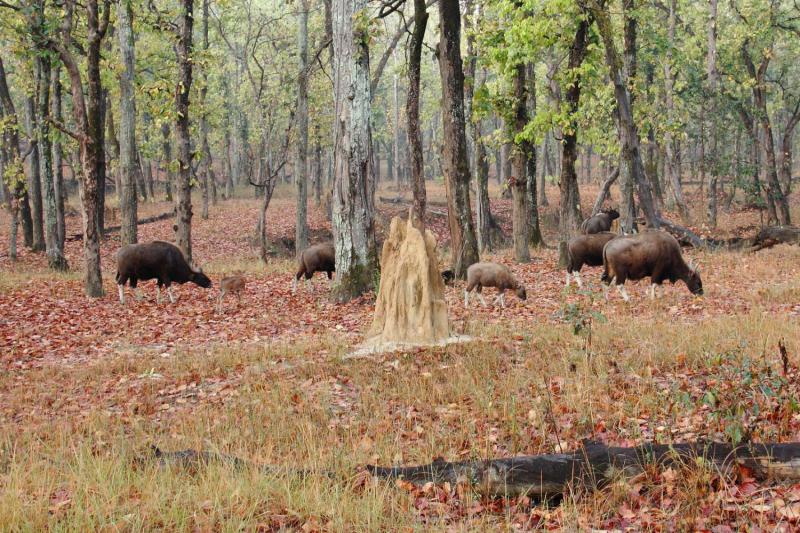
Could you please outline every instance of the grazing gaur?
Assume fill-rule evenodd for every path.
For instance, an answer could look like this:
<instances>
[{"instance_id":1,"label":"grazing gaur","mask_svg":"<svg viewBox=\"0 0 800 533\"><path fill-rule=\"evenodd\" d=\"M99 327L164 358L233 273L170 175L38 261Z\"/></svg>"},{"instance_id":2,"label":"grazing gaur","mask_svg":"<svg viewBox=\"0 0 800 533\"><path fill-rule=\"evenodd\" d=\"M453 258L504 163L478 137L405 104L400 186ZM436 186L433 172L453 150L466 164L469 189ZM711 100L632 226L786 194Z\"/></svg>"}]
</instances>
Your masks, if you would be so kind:
<instances>
[{"instance_id":1,"label":"grazing gaur","mask_svg":"<svg viewBox=\"0 0 800 533\"><path fill-rule=\"evenodd\" d=\"M132 244L124 246L117 251L117 269L116 278L118 287L120 302L124 304L123 288L128 280L138 299L142 302L142 297L137 288L138 281L156 279L158 288L157 297L157 302L160 303L162 286L166 286L170 301L175 304L175 299L171 289L171 283L183 284L187 282L192 282L201 287L206 288L211 286L213 282L200 269L190 265L179 248L169 242L155 241L150 243Z\"/></svg>"},{"instance_id":2,"label":"grazing gaur","mask_svg":"<svg viewBox=\"0 0 800 533\"><path fill-rule=\"evenodd\" d=\"M584 235L595 234L601 232L605 232L610 231L613 221L620 217L619 213L616 209L610 208L586 219L581 225L581 233Z\"/></svg>"},{"instance_id":3,"label":"grazing gaur","mask_svg":"<svg viewBox=\"0 0 800 533\"><path fill-rule=\"evenodd\" d=\"M703 288L699 268L699 261L694 265L692 260L688 266L684 261L679 243L674 237L665 232L654 230L645 230L640 233L618 237L609 241L603 251L604 272L600 280L604 282L605 296L608 300L607 286L614 281L625 301L630 301L623 284L628 280L639 280L649 276L651 280L651 299L655 299L655 287L659 287L659 296L663 296L663 282L668 280L674 284L679 280L683 281L692 294L703 295Z\"/></svg>"},{"instance_id":4,"label":"grazing gaur","mask_svg":"<svg viewBox=\"0 0 800 533\"><path fill-rule=\"evenodd\" d=\"M304 275L309 291L313 291L310 280L315 272L326 272L330 286L332 278L332 273L335 272L335 249L333 243L324 243L310 246L301 252L298 262L298 269L293 282L293 293L296 293L297 287L297 281Z\"/></svg>"},{"instance_id":5,"label":"grazing gaur","mask_svg":"<svg viewBox=\"0 0 800 533\"><path fill-rule=\"evenodd\" d=\"M496 287L498 290L498 297L493 301L494 306L499 300L503 308L505 307L504 298L505 290L509 289L514 290L515 294L523 301L527 298L526 291L524 285L518 282L514 275L509 268L504 265L486 262L472 264L468 269L467 274L467 286L465 292L465 307L469 307L469 293L475 289L484 307L488 306L482 295L482 289L485 287Z\"/></svg>"},{"instance_id":6,"label":"grazing gaur","mask_svg":"<svg viewBox=\"0 0 800 533\"><path fill-rule=\"evenodd\" d=\"M571 274L575 279L579 287L583 287L580 271L583 265L592 266L603 266L603 250L606 244L613 239L618 237L617 234L609 232L601 232L596 234L573 236L568 243L568 254L569 258L567 267L566 282L567 288L570 284Z\"/></svg>"},{"instance_id":7,"label":"grazing gaur","mask_svg":"<svg viewBox=\"0 0 800 533\"><path fill-rule=\"evenodd\" d=\"M225 277L220 283L220 293L217 299L217 304L218 312L221 312L223 300L228 293L236 293L239 305L241 305L243 293L245 287L246 281L244 277L240 275L234 275L236 276Z\"/></svg>"}]
</instances>

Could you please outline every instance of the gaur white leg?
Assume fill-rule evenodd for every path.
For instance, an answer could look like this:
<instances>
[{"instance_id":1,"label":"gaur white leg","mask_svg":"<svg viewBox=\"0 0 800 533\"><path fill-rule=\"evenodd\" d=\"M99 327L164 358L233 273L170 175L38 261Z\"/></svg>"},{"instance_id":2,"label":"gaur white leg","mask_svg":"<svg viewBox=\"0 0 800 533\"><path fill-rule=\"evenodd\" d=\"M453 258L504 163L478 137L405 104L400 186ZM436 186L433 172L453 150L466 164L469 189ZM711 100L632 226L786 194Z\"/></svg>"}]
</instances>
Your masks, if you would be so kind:
<instances>
[{"instance_id":1,"label":"gaur white leg","mask_svg":"<svg viewBox=\"0 0 800 533\"><path fill-rule=\"evenodd\" d=\"M483 307L487 307L488 306L482 294L483 293L478 293L479 299L481 300Z\"/></svg>"},{"instance_id":2,"label":"gaur white leg","mask_svg":"<svg viewBox=\"0 0 800 533\"><path fill-rule=\"evenodd\" d=\"M608 284L605 283L601 283L605 300L607 301L609 300L608 289Z\"/></svg>"},{"instance_id":3,"label":"gaur white leg","mask_svg":"<svg viewBox=\"0 0 800 533\"><path fill-rule=\"evenodd\" d=\"M174 296L172 292L172 287L168 285L167 290L171 303L176 303L175 297Z\"/></svg>"},{"instance_id":4,"label":"gaur white leg","mask_svg":"<svg viewBox=\"0 0 800 533\"><path fill-rule=\"evenodd\" d=\"M120 303L124 303L123 289L123 285L119 284L118 285L118 291Z\"/></svg>"},{"instance_id":5,"label":"gaur white leg","mask_svg":"<svg viewBox=\"0 0 800 533\"><path fill-rule=\"evenodd\" d=\"M329 290L332 290L332 278L328 277L327 279L328 279Z\"/></svg>"},{"instance_id":6,"label":"gaur white leg","mask_svg":"<svg viewBox=\"0 0 800 533\"><path fill-rule=\"evenodd\" d=\"M505 292L504 292L500 294L499 299L502 306L504 308L506 307L504 301Z\"/></svg>"},{"instance_id":7,"label":"gaur white leg","mask_svg":"<svg viewBox=\"0 0 800 533\"><path fill-rule=\"evenodd\" d=\"M144 300L144 299L139 290L137 286L135 289L134 287L134 292L137 298L140 302Z\"/></svg>"},{"instance_id":8,"label":"gaur white leg","mask_svg":"<svg viewBox=\"0 0 800 533\"><path fill-rule=\"evenodd\" d=\"M616 286L619 292L622 296L626 302L629 302L629 296L626 291L624 287L625 286L620 284Z\"/></svg>"},{"instance_id":9,"label":"gaur white leg","mask_svg":"<svg viewBox=\"0 0 800 533\"><path fill-rule=\"evenodd\" d=\"M571 272L567 271L566 276L566 281L565 286L568 287L570 286L570 280L571 278L570 273Z\"/></svg>"},{"instance_id":10,"label":"gaur white leg","mask_svg":"<svg viewBox=\"0 0 800 533\"><path fill-rule=\"evenodd\" d=\"M582 289L583 287L582 279L579 272L575 272L573 275L577 281L578 287Z\"/></svg>"},{"instance_id":11,"label":"gaur white leg","mask_svg":"<svg viewBox=\"0 0 800 533\"><path fill-rule=\"evenodd\" d=\"M294 277L292 285L292 293L295 294L297 290L297 277Z\"/></svg>"},{"instance_id":12,"label":"gaur white leg","mask_svg":"<svg viewBox=\"0 0 800 533\"><path fill-rule=\"evenodd\" d=\"M157 296L156 300L157 304L160 304L161 302L161 287L159 286L157 286Z\"/></svg>"},{"instance_id":13,"label":"gaur white leg","mask_svg":"<svg viewBox=\"0 0 800 533\"><path fill-rule=\"evenodd\" d=\"M465 308L468 308L469 306L469 293L466 289L464 292L464 304Z\"/></svg>"},{"instance_id":14,"label":"gaur white leg","mask_svg":"<svg viewBox=\"0 0 800 533\"><path fill-rule=\"evenodd\" d=\"M308 278L306 278L306 284L309 291L309 292L313 293L313 289L312 287L311 280Z\"/></svg>"},{"instance_id":15,"label":"gaur white leg","mask_svg":"<svg viewBox=\"0 0 800 533\"><path fill-rule=\"evenodd\" d=\"M664 294L664 288L663 284L661 284L658 286L659 292L659 298L663 298Z\"/></svg>"},{"instance_id":16,"label":"gaur white leg","mask_svg":"<svg viewBox=\"0 0 800 533\"><path fill-rule=\"evenodd\" d=\"M655 298L655 292L656 284L651 282L650 293L651 300L654 300Z\"/></svg>"}]
</instances>

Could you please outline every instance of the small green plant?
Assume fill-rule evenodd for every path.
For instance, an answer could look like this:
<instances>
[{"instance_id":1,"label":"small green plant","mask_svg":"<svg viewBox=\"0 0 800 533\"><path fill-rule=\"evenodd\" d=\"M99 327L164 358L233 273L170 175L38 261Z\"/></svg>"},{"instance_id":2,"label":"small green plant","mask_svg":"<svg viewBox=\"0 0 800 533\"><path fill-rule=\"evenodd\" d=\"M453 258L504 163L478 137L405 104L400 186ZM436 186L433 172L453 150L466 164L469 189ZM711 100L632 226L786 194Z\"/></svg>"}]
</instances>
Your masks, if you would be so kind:
<instances>
[{"instance_id":1,"label":"small green plant","mask_svg":"<svg viewBox=\"0 0 800 533\"><path fill-rule=\"evenodd\" d=\"M580 303L569 303L564 305L557 315L562 321L571 325L573 335L580 336L584 339L584 352L588 353L591 348L592 338L592 329L594 321L601 323L606 321L605 317L600 313Z\"/></svg>"}]
</instances>

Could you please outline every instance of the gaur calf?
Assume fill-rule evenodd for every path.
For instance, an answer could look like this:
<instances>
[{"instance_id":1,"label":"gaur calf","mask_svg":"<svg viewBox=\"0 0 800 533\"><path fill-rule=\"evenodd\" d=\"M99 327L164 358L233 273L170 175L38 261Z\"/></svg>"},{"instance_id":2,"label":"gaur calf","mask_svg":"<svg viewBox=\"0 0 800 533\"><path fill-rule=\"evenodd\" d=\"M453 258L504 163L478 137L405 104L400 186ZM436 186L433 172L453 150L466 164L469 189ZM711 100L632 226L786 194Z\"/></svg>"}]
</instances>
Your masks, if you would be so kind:
<instances>
[{"instance_id":1,"label":"gaur calf","mask_svg":"<svg viewBox=\"0 0 800 533\"><path fill-rule=\"evenodd\" d=\"M504 265L486 262L472 264L468 269L467 274L467 286L465 292L465 307L469 307L469 293L475 289L484 307L488 306L482 295L482 289L485 287L496 287L498 290L498 297L494 300L493 305L497 305L498 300L504 308L505 307L504 298L505 290L509 289L514 291L519 298L524 301L527 297L524 285L518 282L514 275L509 268Z\"/></svg>"}]
</instances>

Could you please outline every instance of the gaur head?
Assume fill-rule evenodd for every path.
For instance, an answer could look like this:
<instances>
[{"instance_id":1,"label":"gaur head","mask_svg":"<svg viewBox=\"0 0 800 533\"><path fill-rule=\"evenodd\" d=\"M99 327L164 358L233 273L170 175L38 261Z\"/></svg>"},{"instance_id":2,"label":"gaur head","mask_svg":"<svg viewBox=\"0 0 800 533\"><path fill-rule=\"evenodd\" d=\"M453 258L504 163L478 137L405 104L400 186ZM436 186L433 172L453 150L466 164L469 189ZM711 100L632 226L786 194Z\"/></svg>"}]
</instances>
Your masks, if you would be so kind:
<instances>
[{"instance_id":1,"label":"gaur head","mask_svg":"<svg viewBox=\"0 0 800 533\"><path fill-rule=\"evenodd\" d=\"M693 259L689 262L690 273L688 279L685 280L687 286L691 293L697 295L703 295L703 291L702 282L699 269L700 261L695 264Z\"/></svg>"},{"instance_id":2,"label":"gaur head","mask_svg":"<svg viewBox=\"0 0 800 533\"><path fill-rule=\"evenodd\" d=\"M515 293L521 300L525 301L527 298L526 290L524 285L520 283L519 283L515 289Z\"/></svg>"},{"instance_id":3,"label":"gaur head","mask_svg":"<svg viewBox=\"0 0 800 533\"><path fill-rule=\"evenodd\" d=\"M609 208L603 211L603 212L609 215L610 220L614 220L619 218L620 217L620 213L614 208Z\"/></svg>"},{"instance_id":4,"label":"gaur head","mask_svg":"<svg viewBox=\"0 0 800 533\"><path fill-rule=\"evenodd\" d=\"M201 268L190 265L190 268L192 272L192 276L190 281L203 288L208 288L212 286L211 280L204 274Z\"/></svg>"}]
</instances>

